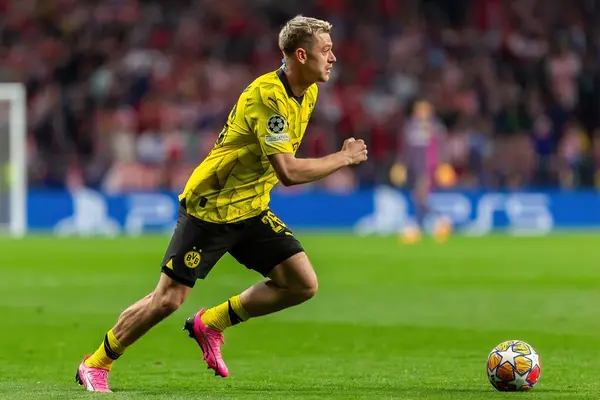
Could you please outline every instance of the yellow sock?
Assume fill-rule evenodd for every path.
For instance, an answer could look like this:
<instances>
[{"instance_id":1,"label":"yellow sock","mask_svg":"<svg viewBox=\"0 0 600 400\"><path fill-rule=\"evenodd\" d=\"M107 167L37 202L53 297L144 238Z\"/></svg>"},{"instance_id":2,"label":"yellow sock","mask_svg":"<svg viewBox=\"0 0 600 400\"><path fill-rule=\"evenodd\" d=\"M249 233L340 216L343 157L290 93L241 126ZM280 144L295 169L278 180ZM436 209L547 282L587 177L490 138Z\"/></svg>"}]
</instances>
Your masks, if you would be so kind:
<instances>
[{"instance_id":1,"label":"yellow sock","mask_svg":"<svg viewBox=\"0 0 600 400\"><path fill-rule=\"evenodd\" d=\"M229 327L248 320L251 317L243 307L240 300L240 295L235 295L227 301L215 307L211 308L204 313L201 318L203 323L209 328L218 331L222 331Z\"/></svg>"},{"instance_id":2,"label":"yellow sock","mask_svg":"<svg viewBox=\"0 0 600 400\"><path fill-rule=\"evenodd\" d=\"M110 371L115 360L119 358L123 354L126 349L117 339L111 329L105 336L104 340L93 355L85 361L85 365L89 367L106 369Z\"/></svg>"}]
</instances>

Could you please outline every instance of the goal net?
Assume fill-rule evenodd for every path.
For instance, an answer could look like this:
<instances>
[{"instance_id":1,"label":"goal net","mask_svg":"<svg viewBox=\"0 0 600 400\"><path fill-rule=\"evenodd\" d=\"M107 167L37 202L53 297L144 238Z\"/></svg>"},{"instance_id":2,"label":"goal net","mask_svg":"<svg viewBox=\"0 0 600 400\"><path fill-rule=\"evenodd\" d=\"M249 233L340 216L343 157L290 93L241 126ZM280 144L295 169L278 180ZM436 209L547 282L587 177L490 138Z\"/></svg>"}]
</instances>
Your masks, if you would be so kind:
<instances>
[{"instance_id":1,"label":"goal net","mask_svg":"<svg viewBox=\"0 0 600 400\"><path fill-rule=\"evenodd\" d=\"M26 205L27 189L26 140L26 95L24 86L20 84L0 84L0 233L4 234L8 233L12 236L18 237L26 234Z\"/></svg>"}]
</instances>

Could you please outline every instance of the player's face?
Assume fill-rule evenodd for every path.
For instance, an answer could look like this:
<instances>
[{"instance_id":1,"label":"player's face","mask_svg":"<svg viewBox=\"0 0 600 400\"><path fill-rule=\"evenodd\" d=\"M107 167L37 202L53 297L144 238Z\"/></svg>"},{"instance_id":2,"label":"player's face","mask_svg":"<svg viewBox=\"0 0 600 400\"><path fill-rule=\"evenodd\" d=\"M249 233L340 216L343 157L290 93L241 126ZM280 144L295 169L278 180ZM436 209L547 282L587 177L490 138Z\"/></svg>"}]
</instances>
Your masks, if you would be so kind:
<instances>
[{"instance_id":1,"label":"player's face","mask_svg":"<svg viewBox=\"0 0 600 400\"><path fill-rule=\"evenodd\" d=\"M430 104L426 101L420 101L415 104L414 116L417 118L423 119L428 118L431 116L432 112L432 108Z\"/></svg>"},{"instance_id":2,"label":"player's face","mask_svg":"<svg viewBox=\"0 0 600 400\"><path fill-rule=\"evenodd\" d=\"M336 60L336 58L332 50L333 48L333 43L329 33L320 33L314 37L313 45L308 52L306 62L304 65L305 69L305 78L310 81L315 82L325 82L329 80L332 67Z\"/></svg>"}]
</instances>

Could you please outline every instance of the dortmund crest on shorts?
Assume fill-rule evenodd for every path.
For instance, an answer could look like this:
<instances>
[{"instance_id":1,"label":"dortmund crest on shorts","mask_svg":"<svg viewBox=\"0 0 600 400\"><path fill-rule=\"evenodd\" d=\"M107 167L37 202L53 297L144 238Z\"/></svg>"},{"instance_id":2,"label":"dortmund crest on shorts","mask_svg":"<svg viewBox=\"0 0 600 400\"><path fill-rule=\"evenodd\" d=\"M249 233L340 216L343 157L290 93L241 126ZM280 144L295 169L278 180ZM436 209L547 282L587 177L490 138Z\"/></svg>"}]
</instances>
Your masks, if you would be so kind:
<instances>
[{"instance_id":1,"label":"dortmund crest on shorts","mask_svg":"<svg viewBox=\"0 0 600 400\"><path fill-rule=\"evenodd\" d=\"M192 269L196 268L200 264L201 258L201 254L202 250L197 250L194 246L193 250L187 252L184 257L184 263L188 268Z\"/></svg>"},{"instance_id":2,"label":"dortmund crest on shorts","mask_svg":"<svg viewBox=\"0 0 600 400\"><path fill-rule=\"evenodd\" d=\"M268 119L267 124L267 128L268 132L275 134L281 133L285 130L287 123L285 119L282 116L278 115L273 115Z\"/></svg>"}]
</instances>

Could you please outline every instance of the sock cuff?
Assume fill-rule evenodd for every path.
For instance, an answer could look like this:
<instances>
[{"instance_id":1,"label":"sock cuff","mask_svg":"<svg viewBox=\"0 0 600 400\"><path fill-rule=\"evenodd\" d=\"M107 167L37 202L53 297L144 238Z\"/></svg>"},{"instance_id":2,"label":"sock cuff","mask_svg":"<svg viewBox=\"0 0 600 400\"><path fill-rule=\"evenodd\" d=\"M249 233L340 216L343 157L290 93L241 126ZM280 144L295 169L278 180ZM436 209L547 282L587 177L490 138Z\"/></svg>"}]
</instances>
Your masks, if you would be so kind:
<instances>
[{"instance_id":1,"label":"sock cuff","mask_svg":"<svg viewBox=\"0 0 600 400\"><path fill-rule=\"evenodd\" d=\"M111 356L111 354L108 354L108 349L109 350L116 355L117 355L117 357L123 354L127 346L123 346L118 340L114 334L112 329L107 332L105 339L105 347L108 347L107 352L108 355Z\"/></svg>"},{"instance_id":2,"label":"sock cuff","mask_svg":"<svg viewBox=\"0 0 600 400\"><path fill-rule=\"evenodd\" d=\"M241 296L237 295L232 297L229 300L229 304L231 308L239 318L243 321L249 320L250 316L246 310L243 307L241 303L240 297Z\"/></svg>"}]
</instances>

